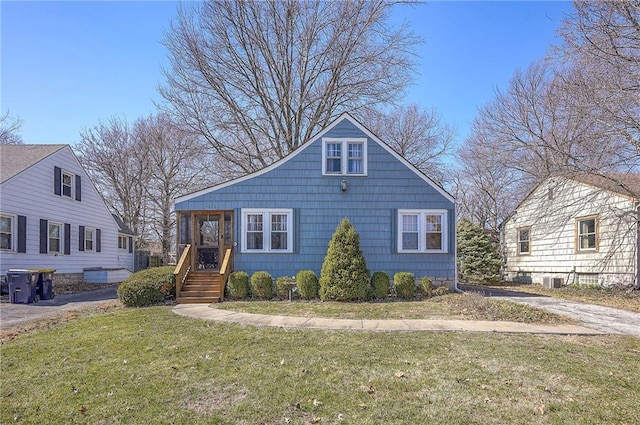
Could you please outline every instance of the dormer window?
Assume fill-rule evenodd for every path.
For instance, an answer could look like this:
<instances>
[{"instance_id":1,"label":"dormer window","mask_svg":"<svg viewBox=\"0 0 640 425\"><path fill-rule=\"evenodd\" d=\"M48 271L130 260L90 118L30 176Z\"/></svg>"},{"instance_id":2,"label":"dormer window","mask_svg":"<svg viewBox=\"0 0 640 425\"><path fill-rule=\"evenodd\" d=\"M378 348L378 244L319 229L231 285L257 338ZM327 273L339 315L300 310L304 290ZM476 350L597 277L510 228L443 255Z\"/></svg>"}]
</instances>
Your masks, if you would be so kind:
<instances>
[{"instance_id":1,"label":"dormer window","mask_svg":"<svg viewBox=\"0 0 640 425\"><path fill-rule=\"evenodd\" d=\"M344 139L327 138L323 138L323 175L366 175L367 171L367 153L367 138Z\"/></svg>"}]
</instances>

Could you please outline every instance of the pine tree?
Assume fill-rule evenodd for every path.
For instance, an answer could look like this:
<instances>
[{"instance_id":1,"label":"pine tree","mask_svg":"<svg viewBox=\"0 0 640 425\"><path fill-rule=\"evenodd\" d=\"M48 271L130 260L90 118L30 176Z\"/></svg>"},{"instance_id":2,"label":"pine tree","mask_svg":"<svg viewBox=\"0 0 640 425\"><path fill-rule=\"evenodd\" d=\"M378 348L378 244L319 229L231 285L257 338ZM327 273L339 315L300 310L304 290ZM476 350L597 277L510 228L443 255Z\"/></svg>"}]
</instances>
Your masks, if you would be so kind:
<instances>
[{"instance_id":1,"label":"pine tree","mask_svg":"<svg viewBox=\"0 0 640 425\"><path fill-rule=\"evenodd\" d=\"M344 218L336 229L329 244L327 253L321 270L320 285L320 297L322 301L330 300L347 301L359 301L366 300L369 293L370 277L363 254L360 248L358 234L347 218Z\"/></svg>"},{"instance_id":2,"label":"pine tree","mask_svg":"<svg viewBox=\"0 0 640 425\"><path fill-rule=\"evenodd\" d=\"M461 276L463 281L467 283L484 284L495 284L500 282L500 270L502 262L500 255L495 244L491 242L480 226L468 220L464 219L458 223L457 230L457 243L458 271Z\"/></svg>"}]
</instances>

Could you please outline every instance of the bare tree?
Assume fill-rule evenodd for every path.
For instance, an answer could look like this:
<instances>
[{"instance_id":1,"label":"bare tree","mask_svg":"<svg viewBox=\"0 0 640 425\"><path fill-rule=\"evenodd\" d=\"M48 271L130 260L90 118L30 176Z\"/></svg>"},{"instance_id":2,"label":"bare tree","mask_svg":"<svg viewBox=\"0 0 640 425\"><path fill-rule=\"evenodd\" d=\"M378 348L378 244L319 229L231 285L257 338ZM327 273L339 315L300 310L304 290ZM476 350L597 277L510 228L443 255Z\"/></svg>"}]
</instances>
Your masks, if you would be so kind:
<instances>
[{"instance_id":1,"label":"bare tree","mask_svg":"<svg viewBox=\"0 0 640 425\"><path fill-rule=\"evenodd\" d=\"M0 116L0 144L22 144L23 142L22 137L18 133L22 125L22 120L15 118L11 116L9 111L8 111Z\"/></svg>"},{"instance_id":2,"label":"bare tree","mask_svg":"<svg viewBox=\"0 0 640 425\"><path fill-rule=\"evenodd\" d=\"M249 1L221 0L201 3L182 7L165 40L172 66L164 72L168 82L159 90L170 105L170 110L189 131L205 138L223 161L229 177L258 170L287 155L342 112L359 110L388 104L400 99L414 72L412 47L419 41L403 26L396 28L390 24L389 15L395 1L371 0L328 1L320 0Z\"/></svg>"},{"instance_id":3,"label":"bare tree","mask_svg":"<svg viewBox=\"0 0 640 425\"><path fill-rule=\"evenodd\" d=\"M386 113L378 110L366 111L364 120L369 128L397 152L419 169L439 183L443 182L445 174L444 169L444 161L450 152L455 132L452 127L443 122L435 108L427 109L416 104L411 104L407 106L399 106Z\"/></svg>"},{"instance_id":4,"label":"bare tree","mask_svg":"<svg viewBox=\"0 0 640 425\"><path fill-rule=\"evenodd\" d=\"M139 119L134 123L132 131L137 145L142 146L147 154L148 181L144 188L146 192L147 212L147 221L150 227L162 244L162 251L165 264L169 262L169 253L173 245L173 230L175 226L175 216L171 210L174 198L193 191L198 190L213 183L211 177L207 171L208 167L209 153L207 147L195 137L187 134L177 128L167 115L159 114Z\"/></svg>"},{"instance_id":5,"label":"bare tree","mask_svg":"<svg viewBox=\"0 0 640 425\"><path fill-rule=\"evenodd\" d=\"M81 132L81 140L75 146L82 163L113 213L119 216L127 226L131 228L136 235L144 237L147 230L145 219L146 215L146 189L149 184L150 177L149 168L149 148L133 136L131 127L126 120L116 117L111 117L107 123L101 123L91 128L85 129Z\"/></svg>"},{"instance_id":6,"label":"bare tree","mask_svg":"<svg viewBox=\"0 0 640 425\"><path fill-rule=\"evenodd\" d=\"M607 129L609 137L618 139L621 151L621 160L625 160L628 169L637 171L640 165L640 2L625 0L623 1L578 1L574 2L575 12L565 20L560 32L564 43L554 49L554 56L561 62L570 65L574 71L570 78L566 80L567 100L572 101L572 108L583 110L590 120L599 123L601 127Z\"/></svg>"}]
</instances>

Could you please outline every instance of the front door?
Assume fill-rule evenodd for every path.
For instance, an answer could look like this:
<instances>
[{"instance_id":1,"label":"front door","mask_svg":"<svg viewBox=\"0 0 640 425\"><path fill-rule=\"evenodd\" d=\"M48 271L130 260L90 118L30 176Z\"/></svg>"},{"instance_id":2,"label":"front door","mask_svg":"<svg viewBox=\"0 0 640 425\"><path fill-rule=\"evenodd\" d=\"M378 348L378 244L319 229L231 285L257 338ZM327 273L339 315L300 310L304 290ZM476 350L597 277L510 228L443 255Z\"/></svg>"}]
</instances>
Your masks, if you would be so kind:
<instances>
[{"instance_id":1,"label":"front door","mask_svg":"<svg viewBox=\"0 0 640 425\"><path fill-rule=\"evenodd\" d=\"M195 253L194 258L195 262L194 267L197 270L218 270L220 266L220 244L221 236L220 232L222 225L222 214L197 214L195 218L195 227L194 231L195 239Z\"/></svg>"}]
</instances>

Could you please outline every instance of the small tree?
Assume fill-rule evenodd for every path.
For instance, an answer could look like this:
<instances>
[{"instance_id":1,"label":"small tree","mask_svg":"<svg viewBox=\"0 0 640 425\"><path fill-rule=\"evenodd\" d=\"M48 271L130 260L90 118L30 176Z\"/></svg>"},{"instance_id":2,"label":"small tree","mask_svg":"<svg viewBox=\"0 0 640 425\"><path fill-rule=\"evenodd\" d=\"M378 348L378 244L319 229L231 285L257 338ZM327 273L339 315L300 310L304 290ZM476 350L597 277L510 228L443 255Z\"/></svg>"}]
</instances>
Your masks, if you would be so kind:
<instances>
[{"instance_id":1,"label":"small tree","mask_svg":"<svg viewBox=\"0 0 640 425\"><path fill-rule=\"evenodd\" d=\"M480 226L463 218L457 225L457 243L458 265L459 273L464 281L469 283L484 284L494 284L500 282L500 268L502 263L500 255L495 244L491 242Z\"/></svg>"},{"instance_id":2,"label":"small tree","mask_svg":"<svg viewBox=\"0 0 640 425\"><path fill-rule=\"evenodd\" d=\"M364 257L359 245L359 235L348 219L344 218L336 229L330 242L326 256L321 270L320 285L320 297L322 301L330 300L347 301L365 301L369 292L370 276Z\"/></svg>"}]
</instances>

